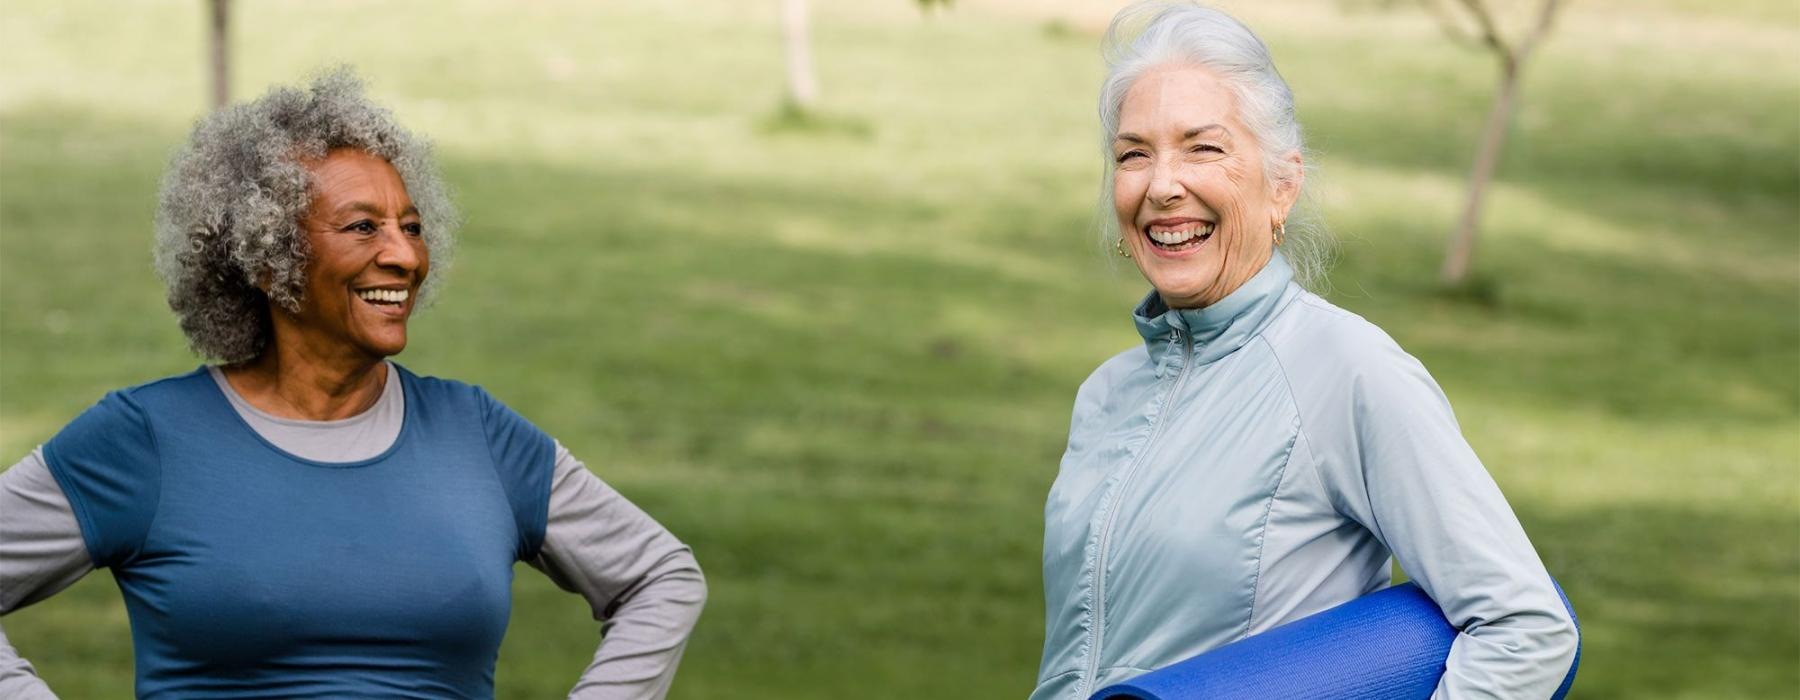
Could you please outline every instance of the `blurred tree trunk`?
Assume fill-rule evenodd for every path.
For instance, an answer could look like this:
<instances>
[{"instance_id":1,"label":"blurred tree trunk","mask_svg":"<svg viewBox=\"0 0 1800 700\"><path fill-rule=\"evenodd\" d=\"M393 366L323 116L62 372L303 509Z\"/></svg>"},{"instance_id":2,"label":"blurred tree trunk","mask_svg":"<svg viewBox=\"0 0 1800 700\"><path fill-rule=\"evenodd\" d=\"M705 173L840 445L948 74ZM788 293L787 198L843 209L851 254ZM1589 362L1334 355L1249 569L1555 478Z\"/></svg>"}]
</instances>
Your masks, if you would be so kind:
<instances>
[{"instance_id":1,"label":"blurred tree trunk","mask_svg":"<svg viewBox=\"0 0 1800 700\"><path fill-rule=\"evenodd\" d=\"M214 109L221 108L229 102L229 65L228 28L229 0L209 0L210 10L210 34L211 44L210 61L213 105Z\"/></svg>"},{"instance_id":2,"label":"blurred tree trunk","mask_svg":"<svg viewBox=\"0 0 1800 700\"><path fill-rule=\"evenodd\" d=\"M806 0L783 0L782 17L787 73L787 98L791 106L800 110L808 110L814 107L818 99L818 87L811 54L808 21L808 9Z\"/></svg>"},{"instance_id":3,"label":"blurred tree trunk","mask_svg":"<svg viewBox=\"0 0 1800 700\"><path fill-rule=\"evenodd\" d=\"M810 48L809 12L807 0L782 0L782 16L783 38L785 46L787 81L787 106L801 112L809 111L817 105L819 89ZM928 11L937 6L949 7L953 0L917 0L923 10Z\"/></svg>"},{"instance_id":4,"label":"blurred tree trunk","mask_svg":"<svg viewBox=\"0 0 1800 700\"><path fill-rule=\"evenodd\" d=\"M1540 41L1548 34L1559 6L1559 0L1542 0L1534 26L1524 38L1515 44L1507 42L1498 31L1493 14L1483 0L1460 0L1460 4L1477 26L1478 35L1472 36L1458 24L1452 14L1433 0L1418 0L1440 24L1452 39L1470 43L1478 41L1495 55L1500 65L1500 83L1472 164L1468 191L1459 225L1449 240L1440 274L1441 283L1452 288L1464 284L1472 267L1483 201L1503 152L1518 99L1519 82L1525 63Z\"/></svg>"},{"instance_id":5,"label":"blurred tree trunk","mask_svg":"<svg viewBox=\"0 0 1800 700\"><path fill-rule=\"evenodd\" d=\"M1503 61L1500 89L1488 117L1471 170L1465 203L1459 225L1449 244L1441 270L1441 281L1448 286L1460 285L1466 279L1473 257L1482 206L1487 188L1497 167L1507 139L1512 115L1515 109L1519 73L1517 65L1509 61Z\"/></svg>"}]
</instances>

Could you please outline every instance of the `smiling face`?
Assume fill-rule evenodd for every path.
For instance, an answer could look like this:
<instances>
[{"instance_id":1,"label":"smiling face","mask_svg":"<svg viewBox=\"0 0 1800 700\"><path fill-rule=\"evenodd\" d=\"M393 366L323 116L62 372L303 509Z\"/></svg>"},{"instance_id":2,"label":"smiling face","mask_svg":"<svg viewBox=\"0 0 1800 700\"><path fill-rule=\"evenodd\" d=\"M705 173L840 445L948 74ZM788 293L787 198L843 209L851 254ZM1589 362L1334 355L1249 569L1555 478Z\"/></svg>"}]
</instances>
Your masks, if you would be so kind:
<instances>
[{"instance_id":1,"label":"smiling face","mask_svg":"<svg viewBox=\"0 0 1800 700\"><path fill-rule=\"evenodd\" d=\"M1146 70L1126 93L1112 150L1116 165L1113 180L1113 200L1121 237L1137 266L1170 308L1201 308L1217 302L1255 275L1271 259L1275 224L1284 221L1298 193L1297 178L1271 184L1265 174L1264 155L1252 132L1240 121L1234 92L1210 70L1192 65L1170 64ZM1298 153L1287 158L1298 166Z\"/></svg>"},{"instance_id":2,"label":"smiling face","mask_svg":"<svg viewBox=\"0 0 1800 700\"><path fill-rule=\"evenodd\" d=\"M346 357L360 361L372 361L401 352L407 343L406 324L430 265L421 220L397 171L385 160L358 149L338 149L306 165L312 177L312 202L302 224L310 248L305 289L298 313L275 312L276 342L315 357Z\"/></svg>"}]
</instances>

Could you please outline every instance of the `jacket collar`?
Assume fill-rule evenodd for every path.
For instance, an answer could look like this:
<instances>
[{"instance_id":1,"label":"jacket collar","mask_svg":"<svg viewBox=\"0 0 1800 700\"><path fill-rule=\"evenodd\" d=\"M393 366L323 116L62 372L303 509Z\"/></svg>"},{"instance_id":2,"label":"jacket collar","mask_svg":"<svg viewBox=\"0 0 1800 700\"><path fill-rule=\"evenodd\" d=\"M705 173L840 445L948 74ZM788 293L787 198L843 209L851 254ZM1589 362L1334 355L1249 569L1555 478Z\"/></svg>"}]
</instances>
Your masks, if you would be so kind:
<instances>
[{"instance_id":1,"label":"jacket collar","mask_svg":"<svg viewBox=\"0 0 1800 700\"><path fill-rule=\"evenodd\" d=\"M1248 281L1219 301L1207 307L1194 309L1169 309L1155 290L1151 291L1133 312L1135 324L1151 355L1161 364L1164 359L1179 361L1191 337L1194 364L1206 364L1227 356L1256 337L1284 304L1293 278L1292 268L1279 251L1275 251L1268 263Z\"/></svg>"}]
</instances>

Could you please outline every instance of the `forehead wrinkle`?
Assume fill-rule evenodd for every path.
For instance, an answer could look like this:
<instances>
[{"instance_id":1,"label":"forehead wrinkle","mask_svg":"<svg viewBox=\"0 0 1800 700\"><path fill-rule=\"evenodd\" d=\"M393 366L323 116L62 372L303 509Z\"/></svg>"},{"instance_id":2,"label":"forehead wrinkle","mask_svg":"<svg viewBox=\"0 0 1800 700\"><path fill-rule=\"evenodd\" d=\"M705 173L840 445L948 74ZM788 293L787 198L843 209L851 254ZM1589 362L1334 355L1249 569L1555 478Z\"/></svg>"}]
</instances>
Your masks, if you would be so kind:
<instances>
[{"instance_id":1,"label":"forehead wrinkle","mask_svg":"<svg viewBox=\"0 0 1800 700\"><path fill-rule=\"evenodd\" d=\"M1213 101L1186 96L1182 99L1160 99L1149 105L1139 104L1140 110L1122 110L1122 112L1135 111L1135 114L1122 114L1121 129L1115 140L1147 141L1142 134L1148 133L1158 138L1185 141L1204 136L1217 136L1230 140L1233 136L1232 130L1225 124L1235 116L1228 108L1222 113Z\"/></svg>"},{"instance_id":2,"label":"forehead wrinkle","mask_svg":"<svg viewBox=\"0 0 1800 700\"><path fill-rule=\"evenodd\" d=\"M315 206L331 206L332 200L342 196L351 196L359 198L334 206L326 215L332 217L342 217L357 213L380 217L406 217L419 215L417 208L404 188L391 188L377 177L370 177L367 173L351 172L320 172L315 179Z\"/></svg>"},{"instance_id":3,"label":"forehead wrinkle","mask_svg":"<svg viewBox=\"0 0 1800 700\"><path fill-rule=\"evenodd\" d=\"M388 210L376 203L358 200L346 203L338 207L329 214L334 218L339 218L358 213L376 217L389 217ZM419 215L418 208L409 202L396 216L397 219Z\"/></svg>"}]
</instances>

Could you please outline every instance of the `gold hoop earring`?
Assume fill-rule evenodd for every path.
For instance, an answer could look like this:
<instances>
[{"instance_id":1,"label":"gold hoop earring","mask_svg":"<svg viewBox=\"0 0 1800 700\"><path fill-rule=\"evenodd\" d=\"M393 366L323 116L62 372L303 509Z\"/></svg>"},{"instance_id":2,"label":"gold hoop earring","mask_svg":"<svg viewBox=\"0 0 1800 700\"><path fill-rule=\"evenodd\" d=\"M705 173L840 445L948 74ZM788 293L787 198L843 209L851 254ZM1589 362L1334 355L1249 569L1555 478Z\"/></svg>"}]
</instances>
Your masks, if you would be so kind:
<instances>
[{"instance_id":1,"label":"gold hoop earring","mask_svg":"<svg viewBox=\"0 0 1800 700\"><path fill-rule=\"evenodd\" d=\"M1123 238L1120 237L1115 239L1115 250L1119 256L1126 258L1131 258L1132 256L1131 252L1124 247Z\"/></svg>"},{"instance_id":2,"label":"gold hoop earring","mask_svg":"<svg viewBox=\"0 0 1800 700\"><path fill-rule=\"evenodd\" d=\"M1283 244L1285 237L1285 222L1279 222L1276 226L1273 232L1273 241L1275 246L1278 247Z\"/></svg>"}]
</instances>

